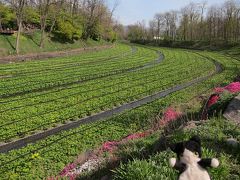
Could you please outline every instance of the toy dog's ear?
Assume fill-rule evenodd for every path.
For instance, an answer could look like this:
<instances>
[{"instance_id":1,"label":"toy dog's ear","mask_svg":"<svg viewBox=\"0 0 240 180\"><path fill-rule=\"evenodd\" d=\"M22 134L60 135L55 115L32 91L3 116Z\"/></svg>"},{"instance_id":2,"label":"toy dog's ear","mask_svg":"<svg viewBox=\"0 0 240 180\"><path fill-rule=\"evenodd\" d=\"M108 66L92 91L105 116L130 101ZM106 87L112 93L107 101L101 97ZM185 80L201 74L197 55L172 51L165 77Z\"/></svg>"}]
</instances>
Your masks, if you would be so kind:
<instances>
[{"instance_id":1,"label":"toy dog's ear","mask_svg":"<svg viewBox=\"0 0 240 180\"><path fill-rule=\"evenodd\" d=\"M195 142L199 144L201 147L201 141L199 136L196 135L191 138L190 139L190 140Z\"/></svg>"},{"instance_id":2,"label":"toy dog's ear","mask_svg":"<svg viewBox=\"0 0 240 180\"><path fill-rule=\"evenodd\" d=\"M178 153L183 151L183 144L181 141L180 143L172 144L170 145L170 149L174 152L178 154Z\"/></svg>"}]
</instances>

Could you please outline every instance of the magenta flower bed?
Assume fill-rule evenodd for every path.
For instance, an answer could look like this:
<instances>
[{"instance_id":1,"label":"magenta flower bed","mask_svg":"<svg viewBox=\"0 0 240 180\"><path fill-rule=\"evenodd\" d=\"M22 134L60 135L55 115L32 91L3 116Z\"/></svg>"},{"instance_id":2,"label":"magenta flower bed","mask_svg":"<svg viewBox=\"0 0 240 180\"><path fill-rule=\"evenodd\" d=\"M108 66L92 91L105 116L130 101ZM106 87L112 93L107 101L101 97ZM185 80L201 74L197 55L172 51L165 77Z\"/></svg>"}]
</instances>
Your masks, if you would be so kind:
<instances>
[{"instance_id":1,"label":"magenta flower bed","mask_svg":"<svg viewBox=\"0 0 240 180\"><path fill-rule=\"evenodd\" d=\"M119 144L119 142L115 141L109 141L107 142L106 142L103 144L101 149L104 151L110 151L110 152L114 150Z\"/></svg>"},{"instance_id":2,"label":"magenta flower bed","mask_svg":"<svg viewBox=\"0 0 240 180\"><path fill-rule=\"evenodd\" d=\"M125 139L125 141L137 139L145 137L150 134L148 132L144 132L142 133L138 133L132 134L123 139L123 142Z\"/></svg>"},{"instance_id":3,"label":"magenta flower bed","mask_svg":"<svg viewBox=\"0 0 240 180\"><path fill-rule=\"evenodd\" d=\"M119 141L108 141L103 144L101 148L101 150L106 152L110 152L116 149L118 145L124 143L122 142L127 142L127 141L141 138L145 137L151 133L148 132L145 132L141 133L137 133L131 134Z\"/></svg>"},{"instance_id":4,"label":"magenta flower bed","mask_svg":"<svg viewBox=\"0 0 240 180\"><path fill-rule=\"evenodd\" d=\"M75 168L76 168L76 165L73 163L71 163L66 166L64 168L60 173L60 177L61 175L62 177L67 175L69 172Z\"/></svg>"},{"instance_id":5,"label":"magenta flower bed","mask_svg":"<svg viewBox=\"0 0 240 180\"><path fill-rule=\"evenodd\" d=\"M234 82L230 84L225 87L225 89L232 93L235 93L240 92L240 82Z\"/></svg>"},{"instance_id":6,"label":"magenta flower bed","mask_svg":"<svg viewBox=\"0 0 240 180\"><path fill-rule=\"evenodd\" d=\"M166 108L168 109L164 112L163 117L160 122L161 127L162 126L165 126L169 123L181 117L182 115L182 113L178 112L176 112L173 108L169 107L171 108Z\"/></svg>"},{"instance_id":7,"label":"magenta flower bed","mask_svg":"<svg viewBox=\"0 0 240 180\"><path fill-rule=\"evenodd\" d=\"M236 93L240 92L240 82L233 82L228 85L224 87L218 87L213 90L217 93L223 93L221 92L227 91L231 93Z\"/></svg>"},{"instance_id":8,"label":"magenta flower bed","mask_svg":"<svg viewBox=\"0 0 240 180\"><path fill-rule=\"evenodd\" d=\"M215 104L216 102L217 104L217 102L220 98L221 97L217 94L215 94L211 95L211 97L209 99L208 103L207 104L207 108L208 108Z\"/></svg>"}]
</instances>

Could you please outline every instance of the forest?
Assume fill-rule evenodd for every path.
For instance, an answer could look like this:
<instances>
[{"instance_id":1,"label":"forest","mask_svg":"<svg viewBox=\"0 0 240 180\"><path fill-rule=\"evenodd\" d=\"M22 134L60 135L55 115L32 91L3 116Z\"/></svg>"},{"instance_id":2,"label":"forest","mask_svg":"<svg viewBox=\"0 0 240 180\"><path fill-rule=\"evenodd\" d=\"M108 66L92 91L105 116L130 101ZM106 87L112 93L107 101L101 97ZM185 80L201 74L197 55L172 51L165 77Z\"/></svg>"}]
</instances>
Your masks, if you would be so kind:
<instances>
[{"instance_id":1,"label":"forest","mask_svg":"<svg viewBox=\"0 0 240 180\"><path fill-rule=\"evenodd\" d=\"M164 13L159 13L155 14L154 18L149 22L149 25L146 25L146 22L139 22L133 25L128 26L128 38L133 42L140 42L145 44L150 42L152 43L172 46L177 45L191 46L197 42L203 45L208 45L210 44L218 46L236 45L240 40L240 1L229 0L224 3L219 5L209 6L208 7L207 2L197 3L192 2L186 6L179 10L175 10Z\"/></svg>"},{"instance_id":2,"label":"forest","mask_svg":"<svg viewBox=\"0 0 240 180\"><path fill-rule=\"evenodd\" d=\"M117 5L117 3L110 9L103 0L33 0L0 0L0 31L4 34L12 33L17 30L16 47L16 52L19 53L19 48L20 34L23 33L27 34L31 33L37 29L41 30L41 36L39 44L40 48L44 47L44 43L46 36L50 35L59 41L66 42L82 39L86 40L86 39L90 38L94 40L98 40L102 39L113 42L116 40L116 32L119 27L113 19L113 14Z\"/></svg>"}]
</instances>

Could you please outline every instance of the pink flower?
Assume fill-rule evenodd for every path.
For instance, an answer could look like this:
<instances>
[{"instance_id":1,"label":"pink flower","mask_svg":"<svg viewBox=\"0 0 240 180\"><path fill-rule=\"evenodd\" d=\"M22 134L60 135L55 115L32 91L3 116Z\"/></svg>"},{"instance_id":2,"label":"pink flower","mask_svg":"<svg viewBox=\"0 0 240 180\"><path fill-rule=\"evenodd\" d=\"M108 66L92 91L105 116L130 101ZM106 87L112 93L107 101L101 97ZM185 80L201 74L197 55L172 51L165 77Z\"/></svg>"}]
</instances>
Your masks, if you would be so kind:
<instances>
[{"instance_id":1,"label":"pink flower","mask_svg":"<svg viewBox=\"0 0 240 180\"><path fill-rule=\"evenodd\" d=\"M240 82L234 82L232 83L231 83L225 87L223 88L225 89L232 93L235 93L240 92Z\"/></svg>"},{"instance_id":2,"label":"pink flower","mask_svg":"<svg viewBox=\"0 0 240 180\"><path fill-rule=\"evenodd\" d=\"M213 90L217 93L221 93L225 90L230 91L228 92L235 93L240 92L240 82L235 82L231 83L228 85L224 87L217 87Z\"/></svg>"},{"instance_id":3,"label":"pink flower","mask_svg":"<svg viewBox=\"0 0 240 180\"><path fill-rule=\"evenodd\" d=\"M215 104L215 102L216 104L219 99L220 99L219 95L215 94L212 94L214 95L210 95L212 96L210 97L208 102L207 105L208 108Z\"/></svg>"},{"instance_id":4,"label":"pink flower","mask_svg":"<svg viewBox=\"0 0 240 180\"><path fill-rule=\"evenodd\" d=\"M214 89L215 93L222 93L225 89L221 87L217 87Z\"/></svg>"},{"instance_id":5,"label":"pink flower","mask_svg":"<svg viewBox=\"0 0 240 180\"><path fill-rule=\"evenodd\" d=\"M177 118L182 114L177 112L172 108L168 108L164 113L164 117L163 115L164 120L170 121L173 120L177 119Z\"/></svg>"},{"instance_id":6,"label":"pink flower","mask_svg":"<svg viewBox=\"0 0 240 180\"><path fill-rule=\"evenodd\" d=\"M70 163L72 164L68 164L66 167L65 165L64 169L60 172L60 176L66 176L69 172L75 168L76 168L76 165L74 163Z\"/></svg>"},{"instance_id":7,"label":"pink flower","mask_svg":"<svg viewBox=\"0 0 240 180\"><path fill-rule=\"evenodd\" d=\"M169 107L171 108L166 108L168 109L164 112L163 117L160 122L160 125L164 126L168 124L168 123L177 119L183 114L178 112L176 112L173 108Z\"/></svg>"},{"instance_id":8,"label":"pink flower","mask_svg":"<svg viewBox=\"0 0 240 180\"><path fill-rule=\"evenodd\" d=\"M137 133L129 135L125 138L123 139L126 140L132 140L142 138L147 136L149 134L145 132L143 133Z\"/></svg>"},{"instance_id":9,"label":"pink flower","mask_svg":"<svg viewBox=\"0 0 240 180\"><path fill-rule=\"evenodd\" d=\"M116 148L119 143L120 142L114 141L107 141L109 142L105 142L102 146L102 150L105 151L111 151Z\"/></svg>"}]
</instances>

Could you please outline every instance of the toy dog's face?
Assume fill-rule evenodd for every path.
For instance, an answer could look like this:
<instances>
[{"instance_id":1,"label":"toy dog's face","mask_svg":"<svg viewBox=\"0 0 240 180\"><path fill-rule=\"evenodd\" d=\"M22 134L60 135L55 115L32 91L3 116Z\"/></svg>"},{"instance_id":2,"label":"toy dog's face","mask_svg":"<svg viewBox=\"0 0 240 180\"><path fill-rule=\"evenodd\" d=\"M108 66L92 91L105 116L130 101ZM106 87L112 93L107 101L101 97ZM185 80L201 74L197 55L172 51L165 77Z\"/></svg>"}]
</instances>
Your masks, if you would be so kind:
<instances>
[{"instance_id":1,"label":"toy dog's face","mask_svg":"<svg viewBox=\"0 0 240 180\"><path fill-rule=\"evenodd\" d=\"M193 137L188 141L187 141L175 144L171 146L171 150L175 152L177 155L178 159L180 159L180 161L186 164L192 164L198 162L201 157L202 153L201 152L201 143L199 138L197 137Z\"/></svg>"}]
</instances>

